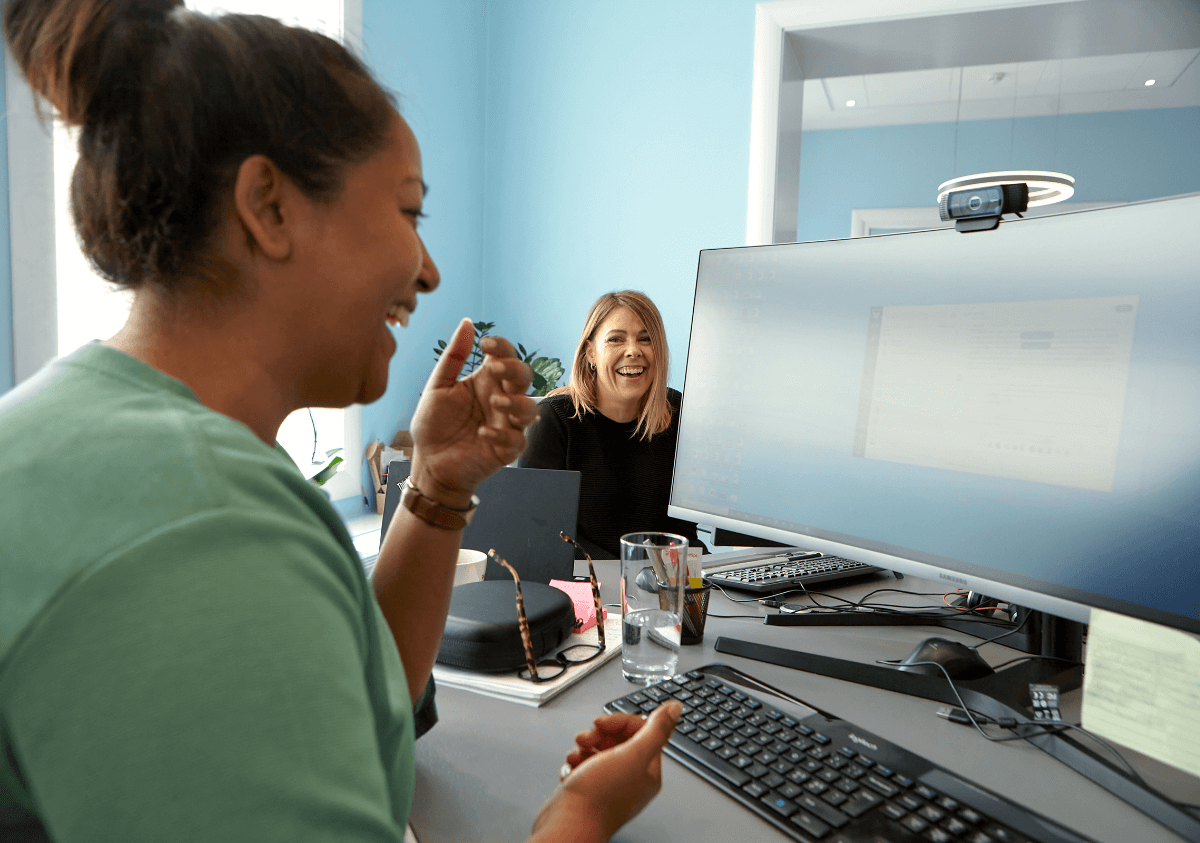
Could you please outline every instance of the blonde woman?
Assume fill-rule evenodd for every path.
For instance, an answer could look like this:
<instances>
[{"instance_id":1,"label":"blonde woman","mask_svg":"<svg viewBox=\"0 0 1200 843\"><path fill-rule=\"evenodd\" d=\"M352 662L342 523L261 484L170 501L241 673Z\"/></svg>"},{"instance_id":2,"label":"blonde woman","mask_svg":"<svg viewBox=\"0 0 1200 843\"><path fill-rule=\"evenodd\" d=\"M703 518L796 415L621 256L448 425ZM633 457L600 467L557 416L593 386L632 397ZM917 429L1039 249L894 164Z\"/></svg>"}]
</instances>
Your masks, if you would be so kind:
<instances>
[{"instance_id":1,"label":"blonde woman","mask_svg":"<svg viewBox=\"0 0 1200 843\"><path fill-rule=\"evenodd\" d=\"M528 444L518 464L523 467L577 470L583 474L576 537L595 558L617 558L621 534L637 531L660 530L678 533L697 543L695 524L668 517L667 511L682 394L667 387L669 356L664 326L658 309L646 295L632 290L603 294L589 311L574 358L570 383L551 392L540 404L539 419L529 431Z\"/></svg>"}]
</instances>

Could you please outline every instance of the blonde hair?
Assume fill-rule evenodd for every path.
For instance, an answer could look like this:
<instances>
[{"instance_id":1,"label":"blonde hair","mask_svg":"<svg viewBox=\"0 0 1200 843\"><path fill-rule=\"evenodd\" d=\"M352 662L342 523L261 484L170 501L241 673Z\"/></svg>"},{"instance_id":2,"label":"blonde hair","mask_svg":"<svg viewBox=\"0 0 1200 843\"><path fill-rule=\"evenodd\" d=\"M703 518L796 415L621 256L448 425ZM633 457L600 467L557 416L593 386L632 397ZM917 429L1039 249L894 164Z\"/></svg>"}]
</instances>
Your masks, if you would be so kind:
<instances>
[{"instance_id":1,"label":"blonde hair","mask_svg":"<svg viewBox=\"0 0 1200 843\"><path fill-rule=\"evenodd\" d=\"M597 412L597 371L588 364L587 348L601 324L617 309L626 308L636 315L649 334L653 355L653 378L647 393L643 396L635 432L642 439L648 439L666 430L671 421L672 409L668 400L667 381L669 366L669 353L665 330L660 313L652 301L643 293L629 290L605 293L594 303L587 316L572 364L570 381L564 386L551 391L550 395L568 395L572 400L575 418L582 418L586 412Z\"/></svg>"}]
</instances>

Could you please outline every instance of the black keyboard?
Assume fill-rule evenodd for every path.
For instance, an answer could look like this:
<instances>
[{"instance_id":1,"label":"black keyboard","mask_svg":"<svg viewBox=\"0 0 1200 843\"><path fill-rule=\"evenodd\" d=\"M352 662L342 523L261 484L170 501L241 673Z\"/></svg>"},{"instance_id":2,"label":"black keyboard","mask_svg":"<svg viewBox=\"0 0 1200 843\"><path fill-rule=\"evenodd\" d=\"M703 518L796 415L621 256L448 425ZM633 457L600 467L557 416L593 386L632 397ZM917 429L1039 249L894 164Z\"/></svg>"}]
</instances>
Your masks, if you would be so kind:
<instances>
[{"instance_id":1,"label":"black keyboard","mask_svg":"<svg viewBox=\"0 0 1200 843\"><path fill-rule=\"evenodd\" d=\"M705 573L705 579L722 587L761 593L772 593L826 581L849 578L882 571L878 567L840 557L801 552L759 561L749 565L724 571Z\"/></svg>"},{"instance_id":2,"label":"black keyboard","mask_svg":"<svg viewBox=\"0 0 1200 843\"><path fill-rule=\"evenodd\" d=\"M729 666L714 664L659 682L609 703L606 710L645 714L672 697L684 703L684 712L665 752L796 841L928 843L1085 843L1089 840L884 739L804 703Z\"/></svg>"}]
</instances>

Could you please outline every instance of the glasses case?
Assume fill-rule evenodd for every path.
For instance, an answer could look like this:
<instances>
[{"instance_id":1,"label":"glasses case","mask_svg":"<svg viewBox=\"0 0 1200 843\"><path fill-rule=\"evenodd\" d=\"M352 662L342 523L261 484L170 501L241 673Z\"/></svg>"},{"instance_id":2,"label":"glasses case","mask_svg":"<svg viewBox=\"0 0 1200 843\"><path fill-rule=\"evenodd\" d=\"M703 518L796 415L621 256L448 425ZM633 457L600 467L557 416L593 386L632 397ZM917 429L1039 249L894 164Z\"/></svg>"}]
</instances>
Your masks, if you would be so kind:
<instances>
[{"instance_id":1,"label":"glasses case","mask_svg":"<svg viewBox=\"0 0 1200 843\"><path fill-rule=\"evenodd\" d=\"M515 586L512 580L484 580L454 587L437 661L444 665L486 672L514 671L526 666L526 657L518 621ZM543 583L522 581L521 586L535 661L561 645L574 630L575 614L571 598L561 590Z\"/></svg>"}]
</instances>

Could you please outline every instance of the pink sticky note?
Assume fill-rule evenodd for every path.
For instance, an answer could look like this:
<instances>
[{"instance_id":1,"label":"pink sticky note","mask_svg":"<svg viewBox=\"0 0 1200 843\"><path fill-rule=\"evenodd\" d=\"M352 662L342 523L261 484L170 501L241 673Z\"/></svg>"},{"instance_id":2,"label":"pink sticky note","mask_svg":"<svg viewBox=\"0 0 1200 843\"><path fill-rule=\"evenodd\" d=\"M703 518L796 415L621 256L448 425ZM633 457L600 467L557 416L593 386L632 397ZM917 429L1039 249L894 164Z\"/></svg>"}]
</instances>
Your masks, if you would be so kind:
<instances>
[{"instance_id":1,"label":"pink sticky note","mask_svg":"<svg viewBox=\"0 0 1200 843\"><path fill-rule=\"evenodd\" d=\"M565 581L551 579L550 584L566 593L573 601L576 619L582 623L575 632L583 632L593 627L596 622L595 601L590 582ZM605 618L608 610L603 610Z\"/></svg>"}]
</instances>

